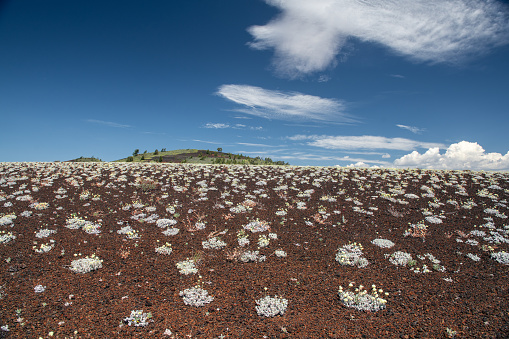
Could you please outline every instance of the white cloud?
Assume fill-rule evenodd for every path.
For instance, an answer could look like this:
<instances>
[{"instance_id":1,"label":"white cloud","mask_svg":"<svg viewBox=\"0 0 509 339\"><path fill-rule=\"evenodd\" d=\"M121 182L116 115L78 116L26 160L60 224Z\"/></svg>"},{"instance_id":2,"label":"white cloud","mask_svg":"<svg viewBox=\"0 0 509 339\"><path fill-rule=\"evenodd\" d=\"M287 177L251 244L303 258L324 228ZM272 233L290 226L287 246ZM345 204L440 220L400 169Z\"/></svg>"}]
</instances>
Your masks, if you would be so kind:
<instances>
[{"instance_id":1,"label":"white cloud","mask_svg":"<svg viewBox=\"0 0 509 339\"><path fill-rule=\"evenodd\" d=\"M367 164L361 161L358 162L354 164L353 163L346 166L347 167L370 167Z\"/></svg>"},{"instance_id":2,"label":"white cloud","mask_svg":"<svg viewBox=\"0 0 509 339\"><path fill-rule=\"evenodd\" d=\"M100 124L112 127L119 128L127 128L131 127L130 125L126 125L113 122L98 120L92 119L88 119L87 122L92 123Z\"/></svg>"},{"instance_id":3,"label":"white cloud","mask_svg":"<svg viewBox=\"0 0 509 339\"><path fill-rule=\"evenodd\" d=\"M385 46L398 54L406 56L416 61L431 62L454 62L473 55L483 53L496 46L505 44L509 41L508 7L497 0L316 0L294 0L290 1L274 0L265 0L268 4L278 8L283 12L264 26L252 26L248 30L255 40L248 45L256 49L275 49L274 63L277 71L287 76L293 77L322 70L334 65L336 56L341 53L347 41L352 38Z\"/></svg>"},{"instance_id":4,"label":"white cloud","mask_svg":"<svg viewBox=\"0 0 509 339\"><path fill-rule=\"evenodd\" d=\"M440 153L438 148L431 148L423 154L414 151L394 161L395 165L401 167L416 167L420 168L478 170L509 170L509 152L504 155L497 153L486 153L482 146L477 143L462 141L458 143L451 144L443 155Z\"/></svg>"},{"instance_id":5,"label":"white cloud","mask_svg":"<svg viewBox=\"0 0 509 339\"><path fill-rule=\"evenodd\" d=\"M222 129L226 128L230 128L230 125L222 123L208 123L203 127L207 128Z\"/></svg>"},{"instance_id":6,"label":"white cloud","mask_svg":"<svg viewBox=\"0 0 509 339\"><path fill-rule=\"evenodd\" d=\"M381 149L404 150L408 151L417 148L421 148L440 147L444 148L444 144L434 143L422 142L404 138L390 138L378 136L371 136L367 135L361 136L308 136L299 135L292 137L292 140L304 140L304 138L311 139L314 141L308 142L308 145L329 149L341 149L345 150L360 149Z\"/></svg>"},{"instance_id":7,"label":"white cloud","mask_svg":"<svg viewBox=\"0 0 509 339\"><path fill-rule=\"evenodd\" d=\"M246 85L222 85L218 90L217 94L244 107L235 110L236 111L268 119L291 120L304 120L346 122L351 123L356 122L352 117L345 113L346 105L343 101L315 96L294 92L286 92L269 90L258 87Z\"/></svg>"},{"instance_id":8,"label":"white cloud","mask_svg":"<svg viewBox=\"0 0 509 339\"><path fill-rule=\"evenodd\" d=\"M408 130L412 132L413 133L418 134L425 130L417 127L410 126L398 124L396 126L400 128Z\"/></svg>"},{"instance_id":9,"label":"white cloud","mask_svg":"<svg viewBox=\"0 0 509 339\"><path fill-rule=\"evenodd\" d=\"M252 130L263 130L263 127L259 126L249 126L242 124L238 124L232 125L225 123L208 123L204 125L204 128L215 129L224 129L228 128L237 129L244 129L248 128Z\"/></svg>"},{"instance_id":10,"label":"white cloud","mask_svg":"<svg viewBox=\"0 0 509 339\"><path fill-rule=\"evenodd\" d=\"M387 153L386 153L382 155L382 158L391 158L391 155Z\"/></svg>"}]
</instances>

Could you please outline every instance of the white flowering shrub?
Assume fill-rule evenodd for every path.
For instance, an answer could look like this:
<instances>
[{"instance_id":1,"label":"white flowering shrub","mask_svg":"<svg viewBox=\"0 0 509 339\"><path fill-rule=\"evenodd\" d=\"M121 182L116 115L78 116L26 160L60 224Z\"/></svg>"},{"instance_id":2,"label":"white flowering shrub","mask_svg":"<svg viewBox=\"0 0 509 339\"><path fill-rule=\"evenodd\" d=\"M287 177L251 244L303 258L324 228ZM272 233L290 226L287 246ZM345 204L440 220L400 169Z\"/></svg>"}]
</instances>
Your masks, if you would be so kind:
<instances>
[{"instance_id":1,"label":"white flowering shrub","mask_svg":"<svg viewBox=\"0 0 509 339\"><path fill-rule=\"evenodd\" d=\"M352 243L343 246L338 249L338 253L336 255L336 260L342 265L356 266L362 268L368 265L369 263L367 259L363 257L363 251L362 253L363 248L361 244Z\"/></svg>"},{"instance_id":2,"label":"white flowering shrub","mask_svg":"<svg viewBox=\"0 0 509 339\"><path fill-rule=\"evenodd\" d=\"M221 249L227 245L227 244L218 237L213 237L205 241L202 241L202 245L204 249Z\"/></svg>"},{"instance_id":3,"label":"white flowering shrub","mask_svg":"<svg viewBox=\"0 0 509 339\"><path fill-rule=\"evenodd\" d=\"M287 253L283 250L277 250L273 253L278 257L286 257L287 255Z\"/></svg>"},{"instance_id":4,"label":"white flowering shrub","mask_svg":"<svg viewBox=\"0 0 509 339\"><path fill-rule=\"evenodd\" d=\"M11 225L12 224L14 219L16 219L16 216L13 214L7 214L9 215L5 215L1 217L0 218L0 226Z\"/></svg>"},{"instance_id":5,"label":"white flowering shrub","mask_svg":"<svg viewBox=\"0 0 509 339\"><path fill-rule=\"evenodd\" d=\"M37 293L41 293L45 291L46 290L46 286L40 285L40 284L34 287L34 292Z\"/></svg>"},{"instance_id":6,"label":"white flowering shrub","mask_svg":"<svg viewBox=\"0 0 509 339\"><path fill-rule=\"evenodd\" d=\"M476 255L471 253L467 253L466 256L467 257L474 261L476 261L476 262L481 260L481 258L480 257Z\"/></svg>"},{"instance_id":7,"label":"white flowering shrub","mask_svg":"<svg viewBox=\"0 0 509 339\"><path fill-rule=\"evenodd\" d=\"M195 266L195 262L191 259L187 259L184 261L178 262L176 265L177 269L179 269L179 273L186 275L198 273L198 269Z\"/></svg>"},{"instance_id":8,"label":"white flowering shrub","mask_svg":"<svg viewBox=\"0 0 509 339\"><path fill-rule=\"evenodd\" d=\"M371 243L379 247L384 248L390 248L394 246L395 244L391 241L386 239L382 239L380 238L378 239L374 239Z\"/></svg>"},{"instance_id":9,"label":"white flowering shrub","mask_svg":"<svg viewBox=\"0 0 509 339\"><path fill-rule=\"evenodd\" d=\"M121 229L116 232L119 234L124 234L129 239L136 239L140 238L138 232L131 227L131 226L128 225L121 228Z\"/></svg>"},{"instance_id":10,"label":"white flowering shrub","mask_svg":"<svg viewBox=\"0 0 509 339\"><path fill-rule=\"evenodd\" d=\"M379 297L379 293L383 293L383 290L381 289L377 291L376 286L372 284L372 290L370 294L361 284L358 289L357 287L354 292L348 291L344 291L342 286L339 287L338 295L340 299L346 307L354 308L360 311L366 311L375 312L385 308L386 306L386 300ZM353 283L348 286L352 287Z\"/></svg>"},{"instance_id":11,"label":"white flowering shrub","mask_svg":"<svg viewBox=\"0 0 509 339\"><path fill-rule=\"evenodd\" d=\"M263 232L270 229L270 228L269 224L265 221L255 220L242 227L246 230L248 230L254 233L257 232Z\"/></svg>"},{"instance_id":12,"label":"white flowering shrub","mask_svg":"<svg viewBox=\"0 0 509 339\"><path fill-rule=\"evenodd\" d=\"M12 232L3 231L0 231L0 243L5 244L17 238L16 237Z\"/></svg>"},{"instance_id":13,"label":"white flowering shrub","mask_svg":"<svg viewBox=\"0 0 509 339\"><path fill-rule=\"evenodd\" d=\"M143 310L132 310L130 316L123 319L124 323L126 323L130 326L145 326L148 324L149 320L152 316L151 312L147 313L143 313Z\"/></svg>"},{"instance_id":14,"label":"white flowering shrub","mask_svg":"<svg viewBox=\"0 0 509 339\"><path fill-rule=\"evenodd\" d=\"M37 231L35 235L36 238L44 238L49 236L54 233L56 233L56 231L54 230L44 229L40 229L42 230Z\"/></svg>"},{"instance_id":15,"label":"white flowering shrub","mask_svg":"<svg viewBox=\"0 0 509 339\"><path fill-rule=\"evenodd\" d=\"M501 252L495 252L491 253L491 257L498 262L502 264L509 264L509 253L508 253L504 251L499 251Z\"/></svg>"},{"instance_id":16,"label":"white flowering shrub","mask_svg":"<svg viewBox=\"0 0 509 339\"><path fill-rule=\"evenodd\" d=\"M88 257L88 256L84 258L75 260L72 261L70 269L74 272L79 273L86 273L102 268L102 263L103 261L93 254L92 256Z\"/></svg>"},{"instance_id":17,"label":"white flowering shrub","mask_svg":"<svg viewBox=\"0 0 509 339\"><path fill-rule=\"evenodd\" d=\"M270 242L269 238L265 235L260 235L258 241L258 246L261 247L267 247L270 243Z\"/></svg>"},{"instance_id":18,"label":"white flowering shrub","mask_svg":"<svg viewBox=\"0 0 509 339\"><path fill-rule=\"evenodd\" d=\"M172 252L172 247L170 243L166 242L164 245L155 248L155 252L159 254L170 255Z\"/></svg>"},{"instance_id":19,"label":"white flowering shrub","mask_svg":"<svg viewBox=\"0 0 509 339\"><path fill-rule=\"evenodd\" d=\"M75 215L71 216L73 217L67 219L66 222L66 226L64 227L71 229L78 229L83 227L87 222L86 220L82 218Z\"/></svg>"},{"instance_id":20,"label":"white flowering shrub","mask_svg":"<svg viewBox=\"0 0 509 339\"><path fill-rule=\"evenodd\" d=\"M413 262L412 255L408 253L401 251L396 251L390 256L389 261L395 265L399 265L404 266L408 264Z\"/></svg>"},{"instance_id":21,"label":"white flowering shrub","mask_svg":"<svg viewBox=\"0 0 509 339\"><path fill-rule=\"evenodd\" d=\"M249 245L250 242L248 238L246 237L241 237L237 239L239 246L242 247Z\"/></svg>"},{"instance_id":22,"label":"white flowering shrub","mask_svg":"<svg viewBox=\"0 0 509 339\"><path fill-rule=\"evenodd\" d=\"M172 236L178 234L180 230L177 228L167 228L166 230L162 232L164 235L168 236Z\"/></svg>"},{"instance_id":23,"label":"white flowering shrub","mask_svg":"<svg viewBox=\"0 0 509 339\"><path fill-rule=\"evenodd\" d=\"M53 239L51 239L50 242L41 244L38 248L35 244L33 247L34 251L38 253L46 253L53 249L55 245Z\"/></svg>"},{"instance_id":24,"label":"white flowering shrub","mask_svg":"<svg viewBox=\"0 0 509 339\"><path fill-rule=\"evenodd\" d=\"M249 262L262 262L266 260L266 256L262 255L259 255L259 251L244 251L240 256L239 260L246 263Z\"/></svg>"},{"instance_id":25,"label":"white flowering shrub","mask_svg":"<svg viewBox=\"0 0 509 339\"><path fill-rule=\"evenodd\" d=\"M278 315L283 315L288 305L288 300L281 297L275 296L273 297L267 296L263 298L256 301L257 306L255 307L257 312L259 316L272 317Z\"/></svg>"},{"instance_id":26,"label":"white flowering shrub","mask_svg":"<svg viewBox=\"0 0 509 339\"><path fill-rule=\"evenodd\" d=\"M215 299L211 296L209 296L207 291L198 287L195 287L179 292L179 295L183 297L183 300L186 305L198 307L203 306L213 301Z\"/></svg>"},{"instance_id":27,"label":"white flowering shrub","mask_svg":"<svg viewBox=\"0 0 509 339\"><path fill-rule=\"evenodd\" d=\"M173 219L169 219L163 218L164 219L159 219L156 221L156 225L161 228L164 228L172 226L176 224L177 222L177 221Z\"/></svg>"}]
</instances>

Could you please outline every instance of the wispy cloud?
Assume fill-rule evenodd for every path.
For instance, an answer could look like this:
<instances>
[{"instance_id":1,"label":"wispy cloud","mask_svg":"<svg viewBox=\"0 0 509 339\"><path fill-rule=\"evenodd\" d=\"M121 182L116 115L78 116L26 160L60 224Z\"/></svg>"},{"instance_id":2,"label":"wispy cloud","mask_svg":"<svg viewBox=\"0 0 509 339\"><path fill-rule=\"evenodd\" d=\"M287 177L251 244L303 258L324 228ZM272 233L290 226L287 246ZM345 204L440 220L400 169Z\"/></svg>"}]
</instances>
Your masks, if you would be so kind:
<instances>
[{"instance_id":1,"label":"wispy cloud","mask_svg":"<svg viewBox=\"0 0 509 339\"><path fill-rule=\"evenodd\" d=\"M240 145L256 147L280 147L282 146L277 146L264 144L250 143L244 143L240 142L236 144Z\"/></svg>"},{"instance_id":2,"label":"wispy cloud","mask_svg":"<svg viewBox=\"0 0 509 339\"><path fill-rule=\"evenodd\" d=\"M230 128L230 125L222 123L208 123L203 127L208 128L215 129L219 129Z\"/></svg>"},{"instance_id":3,"label":"wispy cloud","mask_svg":"<svg viewBox=\"0 0 509 339\"><path fill-rule=\"evenodd\" d=\"M463 141L452 144L447 148L445 154L440 154L439 148L431 148L421 155L417 150L394 161L395 166L441 169L498 170L509 170L509 151L504 155L497 153L486 153L483 147L477 143Z\"/></svg>"},{"instance_id":4,"label":"wispy cloud","mask_svg":"<svg viewBox=\"0 0 509 339\"><path fill-rule=\"evenodd\" d=\"M218 95L242 106L235 111L268 119L291 120L305 120L350 123L357 122L353 117L346 113L346 103L343 101L304 94L296 92L286 92L269 90L258 87L246 85L222 85L217 92Z\"/></svg>"},{"instance_id":5,"label":"wispy cloud","mask_svg":"<svg viewBox=\"0 0 509 339\"><path fill-rule=\"evenodd\" d=\"M416 127L404 125L400 124L395 125L400 128L408 130L412 132L412 133L419 134L425 130L417 127Z\"/></svg>"},{"instance_id":6,"label":"wispy cloud","mask_svg":"<svg viewBox=\"0 0 509 339\"><path fill-rule=\"evenodd\" d=\"M127 128L132 127L129 125L121 124L113 122L99 120L91 119L87 119L86 121L90 123L92 123L104 125L117 128Z\"/></svg>"},{"instance_id":7,"label":"wispy cloud","mask_svg":"<svg viewBox=\"0 0 509 339\"><path fill-rule=\"evenodd\" d=\"M432 147L445 148L445 144L437 143L422 142L404 138L390 138L379 136L371 136L367 135L361 136L340 136L296 135L292 137L288 137L288 139L296 141L301 140L313 140L307 143L308 145L327 149L353 150L362 149L379 149L402 150L410 151L419 148L428 148Z\"/></svg>"},{"instance_id":8,"label":"wispy cloud","mask_svg":"<svg viewBox=\"0 0 509 339\"><path fill-rule=\"evenodd\" d=\"M397 74L390 74L390 76L395 78L404 79L405 77L405 76Z\"/></svg>"},{"instance_id":9,"label":"wispy cloud","mask_svg":"<svg viewBox=\"0 0 509 339\"><path fill-rule=\"evenodd\" d=\"M237 129L244 129L257 130L261 130L264 128L260 126L249 126L242 124L236 124L232 125L225 123L208 123L204 125L204 128L215 129L224 129L228 128Z\"/></svg>"},{"instance_id":10,"label":"wispy cloud","mask_svg":"<svg viewBox=\"0 0 509 339\"><path fill-rule=\"evenodd\" d=\"M220 142L212 141L208 141L196 139L194 139L191 141L205 143L210 144L214 144L218 145L222 143Z\"/></svg>"},{"instance_id":11,"label":"wispy cloud","mask_svg":"<svg viewBox=\"0 0 509 339\"><path fill-rule=\"evenodd\" d=\"M290 1L264 0L268 4L279 8L283 13L265 25L249 27L248 31L255 39L248 44L255 49L274 49L275 53L274 64L278 72L289 77L295 77L305 74L323 70L334 65L336 56L341 53L347 41L353 38L386 46L397 54L422 62L456 62L467 57L485 52L495 47L509 42L508 7L501 2L494 0L365 0L294 0Z\"/></svg>"}]
</instances>

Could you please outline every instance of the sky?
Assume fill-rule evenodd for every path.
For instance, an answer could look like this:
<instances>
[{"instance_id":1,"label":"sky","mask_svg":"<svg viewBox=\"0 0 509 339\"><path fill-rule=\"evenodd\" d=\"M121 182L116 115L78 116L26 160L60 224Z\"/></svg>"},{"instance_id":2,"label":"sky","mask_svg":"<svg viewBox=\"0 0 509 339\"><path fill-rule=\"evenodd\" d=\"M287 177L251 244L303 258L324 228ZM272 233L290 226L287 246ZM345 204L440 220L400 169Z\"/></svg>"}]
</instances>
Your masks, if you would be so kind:
<instances>
[{"instance_id":1,"label":"sky","mask_svg":"<svg viewBox=\"0 0 509 339\"><path fill-rule=\"evenodd\" d=\"M0 162L71 160L83 156L94 156L109 161L125 158L135 150L210 149L288 162L292 165L489 170L509 170L509 2L497 0L157 0L146 1L118 0L23 0L3 0L0 4Z\"/></svg>"}]
</instances>

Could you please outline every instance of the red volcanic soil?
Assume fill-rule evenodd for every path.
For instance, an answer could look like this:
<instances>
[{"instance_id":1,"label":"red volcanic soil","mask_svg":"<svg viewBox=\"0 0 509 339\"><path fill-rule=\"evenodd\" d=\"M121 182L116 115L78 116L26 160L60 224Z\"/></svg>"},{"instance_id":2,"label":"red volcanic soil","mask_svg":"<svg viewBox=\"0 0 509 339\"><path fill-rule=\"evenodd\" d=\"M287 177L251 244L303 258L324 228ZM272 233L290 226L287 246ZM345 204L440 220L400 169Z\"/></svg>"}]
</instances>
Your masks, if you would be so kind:
<instances>
[{"instance_id":1,"label":"red volcanic soil","mask_svg":"<svg viewBox=\"0 0 509 339\"><path fill-rule=\"evenodd\" d=\"M446 171L242 166L204 166L153 164L42 163L1 163L0 171L0 338L449 338L507 338L509 334L509 227L508 216L509 175L504 173ZM288 306L272 317L257 311L257 301L267 296L285 298ZM195 286L202 288L213 298L199 307L186 304L180 293ZM72 262L94 255L103 267L85 273L73 272ZM176 265L188 258L194 262L198 273L182 275ZM126 319L137 309L152 316L137 326ZM240 255L248 249L266 257L264 261L242 262ZM227 245L221 249L204 248L203 243L217 235ZM413 260L406 265L396 265L394 252L410 253ZM354 290L361 284L370 296L375 284L379 297L367 298ZM386 249L371 242L376 239L391 240L395 246ZM155 251L166 243L171 244L172 253L166 256ZM241 247L238 241L242 229L250 244ZM168 227L180 229L176 235L162 234ZM266 247L258 247L260 236L270 242ZM348 304L344 297L347 291L356 294ZM260 232L252 232L247 225L261 226ZM340 262L341 253L354 260ZM376 306L380 309L372 312L360 309ZM341 285L345 293L337 294Z\"/></svg>"}]
</instances>

